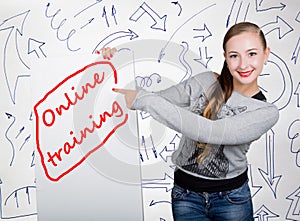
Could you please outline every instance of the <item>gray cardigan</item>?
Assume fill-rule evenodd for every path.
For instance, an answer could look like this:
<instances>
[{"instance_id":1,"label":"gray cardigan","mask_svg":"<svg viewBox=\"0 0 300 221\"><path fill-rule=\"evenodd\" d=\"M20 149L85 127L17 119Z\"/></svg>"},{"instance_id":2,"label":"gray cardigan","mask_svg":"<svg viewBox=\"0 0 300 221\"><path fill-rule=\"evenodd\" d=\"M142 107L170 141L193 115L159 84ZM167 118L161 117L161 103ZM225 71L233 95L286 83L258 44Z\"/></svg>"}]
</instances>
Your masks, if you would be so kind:
<instances>
[{"instance_id":1,"label":"gray cardigan","mask_svg":"<svg viewBox=\"0 0 300 221\"><path fill-rule=\"evenodd\" d=\"M133 108L139 110L148 112L155 119L166 126L182 134L181 140L177 149L172 156L173 163L179 168L192 175L208 179L224 179L236 177L246 170L248 164L246 154L252 141L258 139L271 128L278 120L279 116L279 112L276 106L270 103L247 97L236 91L233 91L232 95L222 107L218 114L218 120L212 120L202 117L201 115L207 103L207 95L212 84L216 82L216 78L212 72L206 72L194 76L187 80L165 90L153 93L142 90L139 91L133 103ZM204 159L199 163L195 162L197 157L205 149L198 145L197 142L210 144L209 152Z\"/></svg>"}]
</instances>

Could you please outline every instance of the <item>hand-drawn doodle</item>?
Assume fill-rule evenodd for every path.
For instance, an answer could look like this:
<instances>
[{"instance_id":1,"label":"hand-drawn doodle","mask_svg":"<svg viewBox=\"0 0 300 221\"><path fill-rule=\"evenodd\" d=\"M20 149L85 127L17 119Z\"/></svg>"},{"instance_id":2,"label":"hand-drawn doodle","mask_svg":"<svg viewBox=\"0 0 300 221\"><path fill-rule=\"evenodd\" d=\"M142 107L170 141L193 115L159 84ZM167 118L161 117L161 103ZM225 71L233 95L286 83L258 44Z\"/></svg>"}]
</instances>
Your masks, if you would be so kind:
<instances>
[{"instance_id":1,"label":"hand-drawn doodle","mask_svg":"<svg viewBox=\"0 0 300 221\"><path fill-rule=\"evenodd\" d=\"M151 27L152 29L166 31L165 22L166 24L167 15L161 16L159 16L157 12L151 8L148 4L144 2L131 16L129 19L132 21L137 22L145 13L149 15L154 22L154 23Z\"/></svg>"},{"instance_id":2,"label":"hand-drawn doodle","mask_svg":"<svg viewBox=\"0 0 300 221\"><path fill-rule=\"evenodd\" d=\"M279 3L275 2L275 3L265 0L255 0L256 6L256 10L257 12L261 12L271 10L280 10L282 11L286 6L287 5L281 2Z\"/></svg>"},{"instance_id":3,"label":"hand-drawn doodle","mask_svg":"<svg viewBox=\"0 0 300 221\"><path fill-rule=\"evenodd\" d=\"M246 1L240 0L234 0L231 7L230 11L228 15L226 23L226 27L228 27L240 22L246 21L247 16L249 11L250 5L252 3Z\"/></svg>"},{"instance_id":4,"label":"hand-drawn doodle","mask_svg":"<svg viewBox=\"0 0 300 221\"><path fill-rule=\"evenodd\" d=\"M300 37L299 37L297 42L295 46L295 48L293 52L291 60L295 62L293 63L296 64L300 53Z\"/></svg>"},{"instance_id":5,"label":"hand-drawn doodle","mask_svg":"<svg viewBox=\"0 0 300 221\"><path fill-rule=\"evenodd\" d=\"M0 25L0 32L8 32L4 46L3 57L3 70L11 101L14 105L16 102L16 94L18 83L21 78L25 78L29 77L29 74L24 74L24 72L30 69L28 65L24 61L20 53L18 38L23 36L24 29L24 25L30 11L30 10L21 13L4 20ZM10 50L14 47L14 51Z\"/></svg>"},{"instance_id":6,"label":"hand-drawn doodle","mask_svg":"<svg viewBox=\"0 0 300 221\"><path fill-rule=\"evenodd\" d=\"M179 11L178 16L180 16L182 11L182 7L180 3L177 1L175 2L170 2L173 4L178 6L179 7Z\"/></svg>"},{"instance_id":7,"label":"hand-drawn doodle","mask_svg":"<svg viewBox=\"0 0 300 221\"><path fill-rule=\"evenodd\" d=\"M279 215L271 211L264 205L261 206L261 207L254 212L254 218L256 218L260 221L267 221L271 219L272 218L278 218L279 216Z\"/></svg>"},{"instance_id":8,"label":"hand-drawn doodle","mask_svg":"<svg viewBox=\"0 0 300 221\"><path fill-rule=\"evenodd\" d=\"M180 54L179 58L180 62L185 69L186 70L185 73L184 77L180 80L183 81L191 77L192 75L192 69L187 61L186 62L185 56L188 50L189 50L189 46L188 43L183 41L181 45L183 49L181 53Z\"/></svg>"},{"instance_id":9,"label":"hand-drawn doodle","mask_svg":"<svg viewBox=\"0 0 300 221\"><path fill-rule=\"evenodd\" d=\"M4 201L1 189L3 184L2 180L0 178L0 220L5 220L21 218L37 215L36 209L34 205L36 200L34 196L32 199L33 191L35 192L36 190L36 186L24 186L17 189L16 189L7 196ZM6 215L4 211L5 211L5 207L9 207L7 206L14 207L15 209L15 213L14 211L13 215L9 213ZM19 209L23 207L27 207L30 208L28 213L23 213L25 212Z\"/></svg>"},{"instance_id":10,"label":"hand-drawn doodle","mask_svg":"<svg viewBox=\"0 0 300 221\"><path fill-rule=\"evenodd\" d=\"M278 35L279 39L281 39L294 30L288 23L284 21L281 17L277 16L275 22L270 22L261 26L262 31L267 35L272 32L276 30L278 30Z\"/></svg>"},{"instance_id":11,"label":"hand-drawn doodle","mask_svg":"<svg viewBox=\"0 0 300 221\"><path fill-rule=\"evenodd\" d=\"M216 5L217 4L214 4L210 5L204 8L195 14L190 17L177 28L173 33L167 42L161 50L158 57L158 62L161 62L162 58L165 56L166 50L168 46L170 41L172 40L176 33L190 21L194 19L196 18L194 17L196 17L204 12L209 9Z\"/></svg>"},{"instance_id":12,"label":"hand-drawn doodle","mask_svg":"<svg viewBox=\"0 0 300 221\"><path fill-rule=\"evenodd\" d=\"M208 38L212 36L212 35L206 24L204 22L204 28L202 29L198 29L194 28L193 30L199 32L199 34L195 36L192 37L194 38L200 38L202 39L202 43L203 42Z\"/></svg>"},{"instance_id":13,"label":"hand-drawn doodle","mask_svg":"<svg viewBox=\"0 0 300 221\"><path fill-rule=\"evenodd\" d=\"M286 197L286 199L290 201L290 205L287 212L286 217L287 220L291 220L298 221L300 220L300 203L299 205L300 199L300 185L295 191Z\"/></svg>"},{"instance_id":14,"label":"hand-drawn doodle","mask_svg":"<svg viewBox=\"0 0 300 221\"><path fill-rule=\"evenodd\" d=\"M260 85L260 89L266 93L272 93L269 95L269 100L274 104L281 110L283 109L290 103L293 91L293 83L292 76L288 67L285 61L273 52L271 52L268 61L268 65L270 64L269 63L275 66L276 67L279 74L275 72L271 75L266 75L262 74L262 76L266 77L267 76L274 76L275 78L275 73L279 76L276 77L279 77L278 81L281 81L279 86L278 84L276 90L271 91L267 89L262 85Z\"/></svg>"},{"instance_id":15,"label":"hand-drawn doodle","mask_svg":"<svg viewBox=\"0 0 300 221\"><path fill-rule=\"evenodd\" d=\"M251 194L253 198L262 188L262 186L260 186L254 185L254 179L253 175L252 166L251 164L248 165L249 177L249 182L250 182L249 186L251 190Z\"/></svg>"},{"instance_id":16,"label":"hand-drawn doodle","mask_svg":"<svg viewBox=\"0 0 300 221\"><path fill-rule=\"evenodd\" d=\"M172 189L173 185L173 178L169 175L166 172L163 177L164 178L158 179L143 179L142 182L142 188L149 188L154 189L156 188L163 189L167 192L168 192Z\"/></svg>"},{"instance_id":17,"label":"hand-drawn doodle","mask_svg":"<svg viewBox=\"0 0 300 221\"><path fill-rule=\"evenodd\" d=\"M45 42L42 42L35 39L29 38L28 41L28 54L30 54L34 52L38 58L45 57L47 57L45 53L42 48L45 44Z\"/></svg>"},{"instance_id":18,"label":"hand-drawn doodle","mask_svg":"<svg viewBox=\"0 0 300 221\"><path fill-rule=\"evenodd\" d=\"M263 169L259 168L259 173L260 171L261 175L272 191L275 198L276 200L277 196L277 189L279 182L282 177L282 175L275 175L275 147L274 143L275 135L274 131L272 129L268 131L265 136L266 142L266 161L267 167L265 172Z\"/></svg>"},{"instance_id":19,"label":"hand-drawn doodle","mask_svg":"<svg viewBox=\"0 0 300 221\"><path fill-rule=\"evenodd\" d=\"M213 58L212 56L208 56L207 47L206 45L204 50L202 50L202 47L199 47L199 58L197 58L193 59L197 62L198 62L204 66L206 68L208 68L208 64L211 59Z\"/></svg>"},{"instance_id":20,"label":"hand-drawn doodle","mask_svg":"<svg viewBox=\"0 0 300 221\"><path fill-rule=\"evenodd\" d=\"M296 101L297 105L295 106L300 107L300 96L299 98L300 92L300 82L299 82L294 92L295 97L296 95L296 99L297 103Z\"/></svg>"},{"instance_id":21,"label":"hand-drawn doodle","mask_svg":"<svg viewBox=\"0 0 300 221\"><path fill-rule=\"evenodd\" d=\"M296 154L295 161L296 166L300 167L300 139L299 135L300 131L299 127L300 125L300 119L296 119L289 125L288 130L288 137L290 140L290 149L291 153Z\"/></svg>"}]
</instances>

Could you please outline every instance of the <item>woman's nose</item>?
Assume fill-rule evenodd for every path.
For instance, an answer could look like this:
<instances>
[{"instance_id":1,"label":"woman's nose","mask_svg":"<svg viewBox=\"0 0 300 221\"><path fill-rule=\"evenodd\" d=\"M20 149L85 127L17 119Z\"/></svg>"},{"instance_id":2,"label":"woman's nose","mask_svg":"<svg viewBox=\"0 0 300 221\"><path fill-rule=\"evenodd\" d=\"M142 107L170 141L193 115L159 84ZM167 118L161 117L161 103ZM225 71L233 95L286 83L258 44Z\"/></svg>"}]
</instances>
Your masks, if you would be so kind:
<instances>
[{"instance_id":1,"label":"woman's nose","mask_svg":"<svg viewBox=\"0 0 300 221\"><path fill-rule=\"evenodd\" d=\"M243 57L242 56L240 60L239 67L242 69L246 69L248 66L248 62L247 58Z\"/></svg>"}]
</instances>

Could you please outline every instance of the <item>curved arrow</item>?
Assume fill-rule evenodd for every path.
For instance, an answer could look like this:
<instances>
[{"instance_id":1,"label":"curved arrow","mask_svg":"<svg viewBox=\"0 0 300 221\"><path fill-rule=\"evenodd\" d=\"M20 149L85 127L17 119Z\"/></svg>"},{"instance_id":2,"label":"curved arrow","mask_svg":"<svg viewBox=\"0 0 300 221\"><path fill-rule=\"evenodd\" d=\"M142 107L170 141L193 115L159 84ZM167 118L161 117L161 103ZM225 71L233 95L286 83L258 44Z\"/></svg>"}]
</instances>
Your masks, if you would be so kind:
<instances>
[{"instance_id":1,"label":"curved arrow","mask_svg":"<svg viewBox=\"0 0 300 221\"><path fill-rule=\"evenodd\" d=\"M182 11L182 8L179 2L177 1L175 2L171 2L172 4L180 6L179 7L179 11L178 16L180 16Z\"/></svg>"},{"instance_id":2,"label":"curved arrow","mask_svg":"<svg viewBox=\"0 0 300 221\"><path fill-rule=\"evenodd\" d=\"M271 10L278 9L282 11L286 6L285 4L281 3L280 3L277 5L273 5L274 3L270 1L267 1L270 3L271 2L272 5L267 5L267 3L265 3L265 0L259 0L255 0L256 6L256 11L259 12ZM259 1L259 3L257 2Z\"/></svg>"},{"instance_id":3,"label":"curved arrow","mask_svg":"<svg viewBox=\"0 0 300 221\"><path fill-rule=\"evenodd\" d=\"M13 45L16 50L16 53L20 62L21 62L26 69L30 69L28 65L25 63L21 57L19 49L18 40L18 35L23 35L23 30L25 21L30 11L30 10L24 12L7 19L4 20L0 25L0 32L3 31L8 31L8 35L4 46L3 57L3 66L5 78L9 93L11 101L12 101L14 105L16 102L16 91L19 78L25 77L29 77L29 75L25 74L21 74L16 71L13 72L8 70L8 65L9 55L13 54L12 51L8 51L9 45L12 47ZM17 22L20 23L17 27L14 23L17 23ZM15 64L16 63L16 59L14 58L13 60ZM12 26L8 23L13 23ZM13 32L15 32L14 36Z\"/></svg>"},{"instance_id":4,"label":"curved arrow","mask_svg":"<svg viewBox=\"0 0 300 221\"><path fill-rule=\"evenodd\" d=\"M106 37L100 41L94 49L92 53L94 54L96 50L97 50L101 49L105 47L110 43L118 39L126 37L130 37L130 40L132 40L138 37L139 37L136 33L129 29L127 30L129 31L119 31L111 34Z\"/></svg>"},{"instance_id":5,"label":"curved arrow","mask_svg":"<svg viewBox=\"0 0 300 221\"><path fill-rule=\"evenodd\" d=\"M275 54L276 53L271 52L269 58L268 63L271 63L275 65L278 69L282 78L283 83L282 81L283 88L279 96L272 101L271 102L277 106L279 110L281 110L287 106L290 103L293 92L293 83L290 71L289 71L288 67L285 62L285 61ZM261 89L264 90L266 90L265 89L260 86Z\"/></svg>"},{"instance_id":6,"label":"curved arrow","mask_svg":"<svg viewBox=\"0 0 300 221\"><path fill-rule=\"evenodd\" d=\"M161 50L158 57L158 62L160 62L165 55L166 52L165 52L169 44L177 32L190 21L200 14L212 7L216 5L216 3L214 4L212 4L204 8L195 14L193 15L189 18L182 24L176 29L167 42Z\"/></svg>"},{"instance_id":7,"label":"curved arrow","mask_svg":"<svg viewBox=\"0 0 300 221\"><path fill-rule=\"evenodd\" d=\"M278 30L278 34L279 38L280 39L287 35L289 33L293 31L294 29L286 22L280 17L278 16L276 16L276 21L274 22L270 22L262 26L261 27L261 28L265 35L267 35L272 32L276 30Z\"/></svg>"}]
</instances>

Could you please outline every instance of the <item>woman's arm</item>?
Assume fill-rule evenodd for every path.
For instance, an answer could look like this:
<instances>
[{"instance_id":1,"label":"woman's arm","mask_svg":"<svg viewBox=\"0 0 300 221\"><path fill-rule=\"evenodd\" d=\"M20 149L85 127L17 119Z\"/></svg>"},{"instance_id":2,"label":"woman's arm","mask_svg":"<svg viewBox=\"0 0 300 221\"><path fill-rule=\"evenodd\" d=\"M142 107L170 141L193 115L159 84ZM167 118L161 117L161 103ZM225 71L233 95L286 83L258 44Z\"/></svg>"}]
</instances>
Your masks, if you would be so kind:
<instances>
[{"instance_id":1,"label":"woman's arm","mask_svg":"<svg viewBox=\"0 0 300 221\"><path fill-rule=\"evenodd\" d=\"M190 105L190 101L195 97L198 97L203 91L206 92L211 85L216 81L216 78L213 72L209 71L208 72L204 72L196 75L186 80L168 88L167 89L156 92L154 92L167 100L172 103L178 106L182 107L186 107Z\"/></svg>"},{"instance_id":2,"label":"woman's arm","mask_svg":"<svg viewBox=\"0 0 300 221\"><path fill-rule=\"evenodd\" d=\"M136 97L133 102L132 108L149 112L153 118L170 128L175 130L194 140L205 143L231 145L236 145L251 142L257 139L266 132L277 122L279 115L278 109L272 104L265 103L253 111L247 111L236 115L232 117L229 117L213 121L191 112L170 102L164 98L154 93L147 92L142 90L138 92Z\"/></svg>"}]
</instances>

